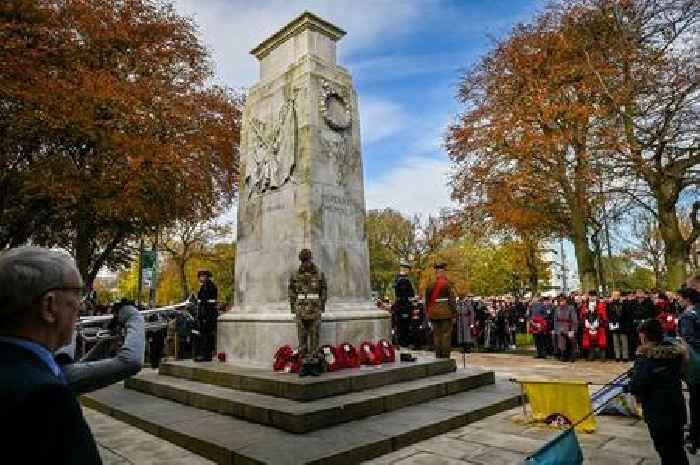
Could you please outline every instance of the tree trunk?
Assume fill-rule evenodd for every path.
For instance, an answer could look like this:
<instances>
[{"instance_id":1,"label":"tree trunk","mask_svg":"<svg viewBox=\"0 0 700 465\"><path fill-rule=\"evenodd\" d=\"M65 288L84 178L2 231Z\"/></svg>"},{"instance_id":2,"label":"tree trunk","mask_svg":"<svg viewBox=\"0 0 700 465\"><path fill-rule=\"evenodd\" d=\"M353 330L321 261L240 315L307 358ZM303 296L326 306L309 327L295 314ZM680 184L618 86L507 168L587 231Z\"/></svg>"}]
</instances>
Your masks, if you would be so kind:
<instances>
[{"instance_id":1,"label":"tree trunk","mask_svg":"<svg viewBox=\"0 0 700 465\"><path fill-rule=\"evenodd\" d=\"M596 265L596 272L597 282L599 283L601 291L604 295L607 295L608 291L605 266L604 267L602 250L599 233L600 235L600 231L599 231L593 235L591 241L593 245L594 262Z\"/></svg>"},{"instance_id":2,"label":"tree trunk","mask_svg":"<svg viewBox=\"0 0 700 465\"><path fill-rule=\"evenodd\" d=\"M183 300L186 300L189 296L189 290L187 281L186 270L186 264L185 260L177 260L177 265L180 277L180 283L183 296Z\"/></svg>"},{"instance_id":3,"label":"tree trunk","mask_svg":"<svg viewBox=\"0 0 700 465\"><path fill-rule=\"evenodd\" d=\"M75 237L73 245L74 251L75 262L82 279L83 279L85 291L88 292L92 289L94 278L90 276L93 251L92 238L91 232L85 227L86 223L79 223L75 232Z\"/></svg>"},{"instance_id":4,"label":"tree trunk","mask_svg":"<svg viewBox=\"0 0 700 465\"><path fill-rule=\"evenodd\" d=\"M585 292L593 289L598 290L598 284L594 256L588 241L589 221L589 202L587 184L590 173L587 153L585 144L577 144L573 146L576 156L573 178L570 184L563 184L566 193L565 197L570 211L569 226L570 238L574 246L581 290ZM585 132L580 140L585 140Z\"/></svg>"},{"instance_id":5,"label":"tree trunk","mask_svg":"<svg viewBox=\"0 0 700 465\"><path fill-rule=\"evenodd\" d=\"M585 291L597 289L598 285L596 277L594 258L588 242L586 221L580 216L572 213L571 218L571 234L570 238L574 246L581 290Z\"/></svg>"},{"instance_id":6,"label":"tree trunk","mask_svg":"<svg viewBox=\"0 0 700 465\"><path fill-rule=\"evenodd\" d=\"M666 281L666 285L668 289L674 290L681 286L687 277L687 263L689 259L690 247L686 240L684 239L680 229L676 209L675 196L671 195L665 196L662 188L655 190L658 211L659 227L659 231L664 241L664 254L667 272Z\"/></svg>"},{"instance_id":7,"label":"tree trunk","mask_svg":"<svg viewBox=\"0 0 700 465\"><path fill-rule=\"evenodd\" d=\"M113 253L116 248L125 240L126 236L120 229L115 235L115 236L94 261L89 266L89 270L87 274L84 278L86 289L92 290L94 286L94 281L107 260Z\"/></svg>"},{"instance_id":8,"label":"tree trunk","mask_svg":"<svg viewBox=\"0 0 700 465\"><path fill-rule=\"evenodd\" d=\"M534 269L528 265L528 278L529 286L532 296L538 295L539 289L539 280L536 266Z\"/></svg>"},{"instance_id":9,"label":"tree trunk","mask_svg":"<svg viewBox=\"0 0 700 465\"><path fill-rule=\"evenodd\" d=\"M539 286L538 261L537 257L539 241L525 240L526 252L526 263L528 284L532 297L538 295L539 291Z\"/></svg>"},{"instance_id":10,"label":"tree trunk","mask_svg":"<svg viewBox=\"0 0 700 465\"><path fill-rule=\"evenodd\" d=\"M661 265L659 260L654 260L654 264L653 268L654 274L654 286L658 289L662 288L663 283L663 279Z\"/></svg>"}]
</instances>

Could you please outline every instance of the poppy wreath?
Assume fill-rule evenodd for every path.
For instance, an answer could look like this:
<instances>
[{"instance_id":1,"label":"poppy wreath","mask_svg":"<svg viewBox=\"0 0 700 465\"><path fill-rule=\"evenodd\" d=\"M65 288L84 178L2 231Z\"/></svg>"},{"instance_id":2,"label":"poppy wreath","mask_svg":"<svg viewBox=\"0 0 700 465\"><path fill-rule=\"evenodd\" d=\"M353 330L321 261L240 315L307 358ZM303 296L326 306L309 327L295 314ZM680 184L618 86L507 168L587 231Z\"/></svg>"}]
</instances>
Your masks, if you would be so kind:
<instances>
[{"instance_id":1,"label":"poppy wreath","mask_svg":"<svg viewBox=\"0 0 700 465\"><path fill-rule=\"evenodd\" d=\"M366 341L361 344L359 349L360 355L360 360L362 365L380 365L383 361L383 356L381 348L379 344L373 344L368 341Z\"/></svg>"},{"instance_id":2,"label":"poppy wreath","mask_svg":"<svg viewBox=\"0 0 700 465\"><path fill-rule=\"evenodd\" d=\"M350 344L346 342L339 346L341 354L342 360L342 364L344 368L354 368L359 367L361 363L360 356L357 351L355 347Z\"/></svg>"},{"instance_id":3,"label":"poppy wreath","mask_svg":"<svg viewBox=\"0 0 700 465\"><path fill-rule=\"evenodd\" d=\"M326 370L329 372L336 371L340 369L344 368L343 363L343 359L342 352L340 348L329 345L325 345L319 348L319 355L322 360L324 360L326 366Z\"/></svg>"},{"instance_id":4,"label":"poppy wreath","mask_svg":"<svg viewBox=\"0 0 700 465\"><path fill-rule=\"evenodd\" d=\"M276 371L283 371L287 372L298 373L301 365L301 361L298 352L292 349L288 344L279 348L274 356L273 369Z\"/></svg>"},{"instance_id":5,"label":"poppy wreath","mask_svg":"<svg viewBox=\"0 0 700 465\"><path fill-rule=\"evenodd\" d=\"M284 345L277 350L274 356L273 361L273 368L275 371L279 371L283 370L285 365L290 359L294 352L292 348L288 345Z\"/></svg>"},{"instance_id":6,"label":"poppy wreath","mask_svg":"<svg viewBox=\"0 0 700 465\"><path fill-rule=\"evenodd\" d=\"M382 353L382 357L383 361L391 363L395 362L395 350L392 344L388 343L390 342L385 339L381 339L378 344Z\"/></svg>"}]
</instances>

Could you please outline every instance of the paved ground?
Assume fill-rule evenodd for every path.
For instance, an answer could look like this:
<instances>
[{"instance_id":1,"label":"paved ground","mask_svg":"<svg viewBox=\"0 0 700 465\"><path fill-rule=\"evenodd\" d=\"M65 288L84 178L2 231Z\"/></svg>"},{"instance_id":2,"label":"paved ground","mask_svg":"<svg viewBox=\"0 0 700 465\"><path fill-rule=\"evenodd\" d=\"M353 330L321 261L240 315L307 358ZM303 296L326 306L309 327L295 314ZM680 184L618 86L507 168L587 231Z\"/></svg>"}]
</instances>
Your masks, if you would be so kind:
<instances>
[{"instance_id":1,"label":"paved ground","mask_svg":"<svg viewBox=\"0 0 700 465\"><path fill-rule=\"evenodd\" d=\"M443 435L433 438L365 463L369 465L444 465L475 464L522 465L525 458L559 433L554 430L541 426L519 424L515 420L522 419L522 409L513 409ZM660 463L654 450L645 424L638 419L607 416L597 416L598 429L594 434L578 434L584 457L584 463L594 465L648 465ZM552 379L567 379L576 378L602 384L630 368L631 364L612 362L595 362L579 361L573 364L550 360L539 360L529 356L502 354L467 354L466 365L494 369L498 375L510 378L529 377L542 377ZM453 354L460 368L464 360L461 354ZM691 464L700 465L700 455L691 458Z\"/></svg>"},{"instance_id":2,"label":"paved ground","mask_svg":"<svg viewBox=\"0 0 700 465\"><path fill-rule=\"evenodd\" d=\"M83 407L83 411L96 439L104 465L210 465L212 462L173 444L156 437L141 430L91 409Z\"/></svg>"},{"instance_id":3,"label":"paved ground","mask_svg":"<svg viewBox=\"0 0 700 465\"><path fill-rule=\"evenodd\" d=\"M544 427L518 424L512 420L521 416L521 409L513 409L487 419L375 459L367 464L428 465L488 464L509 465L522 465L523 458L540 447L558 432ZM211 464L212 462L133 427L85 407L86 417L100 446L105 465L123 465L127 464L146 465L156 464L189 465ZM586 463L600 465L647 465L659 463L644 423L639 420L606 416L597 418L599 429L595 434L579 434ZM564 363L552 360L537 360L530 356L502 354L470 354L466 356L466 365L494 369L498 375L512 378L536 376L557 379L574 377L596 383L603 383L629 368L629 364L589 362ZM454 353L458 367L462 367L463 355ZM691 464L700 465L700 455L691 459Z\"/></svg>"},{"instance_id":4,"label":"paved ground","mask_svg":"<svg viewBox=\"0 0 700 465\"><path fill-rule=\"evenodd\" d=\"M496 371L497 375L510 378L533 377L541 377L549 379L582 379L592 383L606 383L619 374L630 369L633 364L610 361L603 362L597 361L590 362L581 360L574 363L562 362L552 359L537 359L532 356L524 355L513 355L506 353L485 353L461 355L453 351L453 358L457 361L457 365L460 369L466 361L467 366L479 367Z\"/></svg>"}]
</instances>

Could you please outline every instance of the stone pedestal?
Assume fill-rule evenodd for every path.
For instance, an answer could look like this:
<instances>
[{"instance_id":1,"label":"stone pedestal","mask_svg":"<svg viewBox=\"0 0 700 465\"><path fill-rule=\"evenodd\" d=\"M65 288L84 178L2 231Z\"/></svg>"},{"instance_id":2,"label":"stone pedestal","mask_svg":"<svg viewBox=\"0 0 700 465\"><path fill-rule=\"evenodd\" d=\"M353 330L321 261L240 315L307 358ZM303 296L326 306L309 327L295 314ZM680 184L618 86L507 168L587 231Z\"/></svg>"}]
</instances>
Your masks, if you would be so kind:
<instances>
[{"instance_id":1,"label":"stone pedestal","mask_svg":"<svg viewBox=\"0 0 700 465\"><path fill-rule=\"evenodd\" d=\"M369 260L365 230L365 209L357 96L349 72L336 64L336 42L346 33L307 11L251 51L260 62L260 82L249 90L243 115L234 307L219 319L217 346L232 363L270 367L275 349L285 344L298 345L296 325L290 312L287 287L290 275L298 266L298 252L304 248L311 248L316 264L328 280L328 299L321 329L321 344L358 343L390 337L390 319L387 313L376 309L370 299Z\"/></svg>"}]
</instances>

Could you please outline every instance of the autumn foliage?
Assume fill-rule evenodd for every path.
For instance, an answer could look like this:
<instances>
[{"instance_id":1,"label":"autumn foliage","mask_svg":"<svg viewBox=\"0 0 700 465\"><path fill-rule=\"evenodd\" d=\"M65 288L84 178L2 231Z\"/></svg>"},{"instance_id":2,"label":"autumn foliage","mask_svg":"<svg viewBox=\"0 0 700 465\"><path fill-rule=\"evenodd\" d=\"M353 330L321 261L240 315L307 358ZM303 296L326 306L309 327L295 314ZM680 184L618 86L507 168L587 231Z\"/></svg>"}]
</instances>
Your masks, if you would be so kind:
<instances>
[{"instance_id":1,"label":"autumn foliage","mask_svg":"<svg viewBox=\"0 0 700 465\"><path fill-rule=\"evenodd\" d=\"M231 90L211 85L212 67L207 50L201 44L192 20L177 15L169 4L148 0L8 0L0 5L0 153L0 248L30 241L74 250L82 275L90 282L100 268L114 260L127 239L184 218L212 216L234 196L237 183L241 97Z\"/></svg>"},{"instance_id":2,"label":"autumn foliage","mask_svg":"<svg viewBox=\"0 0 700 465\"><path fill-rule=\"evenodd\" d=\"M686 42L700 26L700 6L692 0L631 0L623 2L608 0L574 0L554 2L530 23L518 25L464 75L457 96L465 108L447 132L447 147L455 168L452 179L453 195L468 216L479 215L502 229L530 238L562 234L573 241L581 283L586 289L599 286L591 243L602 217L607 219L606 205L621 197L656 216L665 244L671 286L678 286L684 274L690 247L700 234L700 201L695 201L690 220L695 227L687 237L681 236L677 212L683 193L697 195L700 178L695 171L700 164L697 125L700 91L697 76L698 56Z\"/></svg>"}]
</instances>

